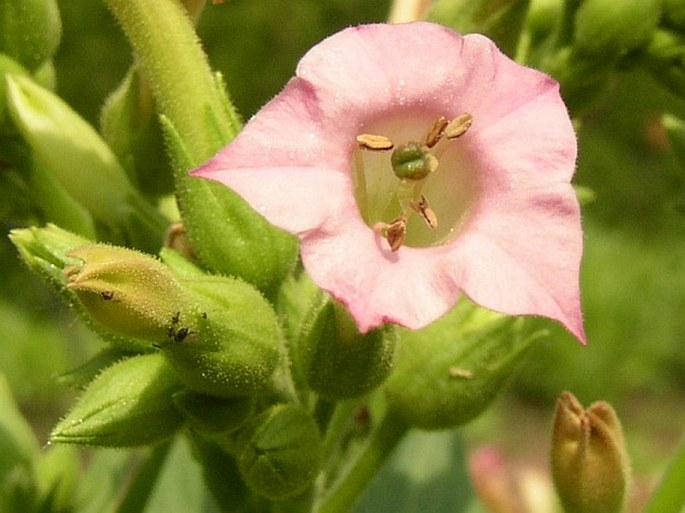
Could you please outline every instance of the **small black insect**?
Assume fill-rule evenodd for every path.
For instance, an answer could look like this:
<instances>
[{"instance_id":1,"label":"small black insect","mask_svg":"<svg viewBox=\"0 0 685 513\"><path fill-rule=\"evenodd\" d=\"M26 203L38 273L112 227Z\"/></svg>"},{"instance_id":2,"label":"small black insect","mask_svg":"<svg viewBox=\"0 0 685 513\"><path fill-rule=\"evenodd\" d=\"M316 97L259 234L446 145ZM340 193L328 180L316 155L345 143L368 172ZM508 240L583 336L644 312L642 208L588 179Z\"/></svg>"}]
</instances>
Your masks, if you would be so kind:
<instances>
[{"instance_id":1,"label":"small black insect","mask_svg":"<svg viewBox=\"0 0 685 513\"><path fill-rule=\"evenodd\" d=\"M115 295L114 291L102 291L100 294L103 300L108 301L113 299Z\"/></svg>"},{"instance_id":2,"label":"small black insect","mask_svg":"<svg viewBox=\"0 0 685 513\"><path fill-rule=\"evenodd\" d=\"M190 332L189 328L185 327L183 327L176 331L174 335L174 341L179 342L183 341L189 334Z\"/></svg>"}]
</instances>

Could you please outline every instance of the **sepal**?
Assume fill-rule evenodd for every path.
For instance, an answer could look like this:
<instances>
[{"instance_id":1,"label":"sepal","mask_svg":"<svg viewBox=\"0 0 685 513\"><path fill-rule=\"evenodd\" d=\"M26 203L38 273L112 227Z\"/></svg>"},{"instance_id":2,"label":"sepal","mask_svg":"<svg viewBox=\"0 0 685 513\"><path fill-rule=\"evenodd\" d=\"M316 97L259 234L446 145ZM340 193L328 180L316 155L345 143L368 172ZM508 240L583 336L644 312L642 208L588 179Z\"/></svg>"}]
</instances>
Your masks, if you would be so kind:
<instances>
[{"instance_id":1,"label":"sepal","mask_svg":"<svg viewBox=\"0 0 685 513\"><path fill-rule=\"evenodd\" d=\"M187 294L188 303L194 305L191 310L182 310L170 330L168 339L161 347L165 355L178 372L180 379L192 390L217 397L229 397L267 391L271 387L274 373L280 360L282 341L277 317L272 307L255 288L244 282L232 278L202 274L198 276L179 279Z\"/></svg>"},{"instance_id":2,"label":"sepal","mask_svg":"<svg viewBox=\"0 0 685 513\"><path fill-rule=\"evenodd\" d=\"M174 403L178 409L184 416L189 427L201 434L214 435L229 433L239 429L255 411L255 401L253 397L221 398L197 393L187 390L182 390L173 396Z\"/></svg>"},{"instance_id":3,"label":"sepal","mask_svg":"<svg viewBox=\"0 0 685 513\"><path fill-rule=\"evenodd\" d=\"M516 364L541 333L530 334L525 331L524 320L506 316L477 307L466 300L462 300L451 312L428 327L418 331L403 331L400 336L394 371L384 386L389 409L411 426L423 429L445 429L465 424L479 415L488 407L511 374Z\"/></svg>"},{"instance_id":4,"label":"sepal","mask_svg":"<svg viewBox=\"0 0 685 513\"><path fill-rule=\"evenodd\" d=\"M301 407L294 404L280 404L269 408L253 419L241 433L237 459L240 472L248 486L258 494L272 500L279 500L297 495L305 490L313 481L319 472L322 456L322 445L320 436L315 422Z\"/></svg>"},{"instance_id":5,"label":"sepal","mask_svg":"<svg viewBox=\"0 0 685 513\"><path fill-rule=\"evenodd\" d=\"M299 323L296 335L292 333L291 350L295 375L299 377L307 387L330 399L344 399L358 397L376 388L387 378L392 368L394 350L396 339L396 329L392 326L384 326L362 335L358 331L354 322L344 308L327 294L314 286L309 278L303 274L300 278L297 287L305 292L302 296L307 298L308 304L296 305L291 298L290 311L304 308L299 314L305 313Z\"/></svg>"},{"instance_id":6,"label":"sepal","mask_svg":"<svg viewBox=\"0 0 685 513\"><path fill-rule=\"evenodd\" d=\"M150 354L131 357L109 367L96 377L66 416L55 427L50 436L50 442L108 447L131 447L154 443L170 437L180 429L183 423L183 417L173 404L172 396L183 388L172 368L160 354Z\"/></svg>"}]
</instances>

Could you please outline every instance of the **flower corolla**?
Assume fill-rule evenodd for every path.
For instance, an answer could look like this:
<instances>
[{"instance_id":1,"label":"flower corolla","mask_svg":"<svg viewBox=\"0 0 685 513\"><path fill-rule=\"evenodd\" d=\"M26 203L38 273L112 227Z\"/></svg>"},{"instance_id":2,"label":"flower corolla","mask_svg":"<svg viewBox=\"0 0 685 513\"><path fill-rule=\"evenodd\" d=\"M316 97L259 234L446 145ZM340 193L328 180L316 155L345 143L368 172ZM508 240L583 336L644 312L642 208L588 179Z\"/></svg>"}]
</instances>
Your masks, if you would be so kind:
<instances>
[{"instance_id":1,"label":"flower corolla","mask_svg":"<svg viewBox=\"0 0 685 513\"><path fill-rule=\"evenodd\" d=\"M233 189L273 224L299 236L303 265L314 281L347 307L362 333L387 321L415 329L428 325L451 308L462 293L481 306L507 314L544 316L559 321L583 343L585 339L579 301L579 266L583 247L579 205L570 181L574 172L577 148L575 134L556 82L546 75L511 61L485 36L474 34L463 36L433 23L420 22L396 25L376 24L347 28L313 47L300 61L294 79L247 123L243 131L211 160L192 174L215 180Z\"/></svg>"}]
</instances>

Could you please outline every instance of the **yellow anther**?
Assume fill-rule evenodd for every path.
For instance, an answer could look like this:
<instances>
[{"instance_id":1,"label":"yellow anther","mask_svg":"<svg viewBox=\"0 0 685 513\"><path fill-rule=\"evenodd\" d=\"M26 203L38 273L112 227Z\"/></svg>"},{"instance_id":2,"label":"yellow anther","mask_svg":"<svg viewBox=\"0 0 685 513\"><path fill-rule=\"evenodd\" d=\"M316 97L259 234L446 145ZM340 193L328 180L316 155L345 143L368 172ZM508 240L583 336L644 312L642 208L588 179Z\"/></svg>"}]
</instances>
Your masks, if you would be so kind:
<instances>
[{"instance_id":1,"label":"yellow anther","mask_svg":"<svg viewBox=\"0 0 685 513\"><path fill-rule=\"evenodd\" d=\"M393 142L388 138L382 135L366 134L361 134L356 137L356 140L360 147L367 150L376 151L384 151L391 150L394 146Z\"/></svg>"},{"instance_id":2,"label":"yellow anther","mask_svg":"<svg viewBox=\"0 0 685 513\"><path fill-rule=\"evenodd\" d=\"M473 122L473 118L471 114L468 113L464 113L451 120L444 130L444 135L449 139L455 139L463 135L469 128Z\"/></svg>"}]
</instances>

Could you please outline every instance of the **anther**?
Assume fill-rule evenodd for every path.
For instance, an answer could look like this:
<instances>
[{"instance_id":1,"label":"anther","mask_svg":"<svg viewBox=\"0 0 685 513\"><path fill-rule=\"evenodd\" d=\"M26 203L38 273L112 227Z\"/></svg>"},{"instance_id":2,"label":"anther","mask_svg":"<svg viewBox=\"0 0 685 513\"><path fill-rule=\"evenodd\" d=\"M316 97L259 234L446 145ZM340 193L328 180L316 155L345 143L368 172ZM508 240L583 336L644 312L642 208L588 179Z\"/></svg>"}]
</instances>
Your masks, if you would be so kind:
<instances>
[{"instance_id":1,"label":"anther","mask_svg":"<svg viewBox=\"0 0 685 513\"><path fill-rule=\"evenodd\" d=\"M389 224L381 222L375 224L373 228L376 232L384 236L389 244L391 251L395 252L402 246L406 237L406 230L407 218L403 215L402 215Z\"/></svg>"},{"instance_id":2,"label":"anther","mask_svg":"<svg viewBox=\"0 0 685 513\"><path fill-rule=\"evenodd\" d=\"M434 122L432 126L426 135L425 142L424 144L429 148L433 147L439 142L443 135L445 130L449 123L447 119L443 116L439 116Z\"/></svg>"},{"instance_id":3,"label":"anther","mask_svg":"<svg viewBox=\"0 0 685 513\"><path fill-rule=\"evenodd\" d=\"M410 205L412 209L419 213L426 223L430 228L435 229L438 225L438 221L437 216L428 204L427 198L422 194L419 203L411 203Z\"/></svg>"},{"instance_id":4,"label":"anther","mask_svg":"<svg viewBox=\"0 0 685 513\"><path fill-rule=\"evenodd\" d=\"M444 135L449 139L455 139L463 135L469 128L473 122L473 118L471 114L467 113L463 113L455 118L449 122L444 131Z\"/></svg>"},{"instance_id":5,"label":"anther","mask_svg":"<svg viewBox=\"0 0 685 513\"><path fill-rule=\"evenodd\" d=\"M393 149L394 145L390 139L382 135L366 134L361 134L356 137L357 144L363 149L374 151L385 151Z\"/></svg>"}]
</instances>

